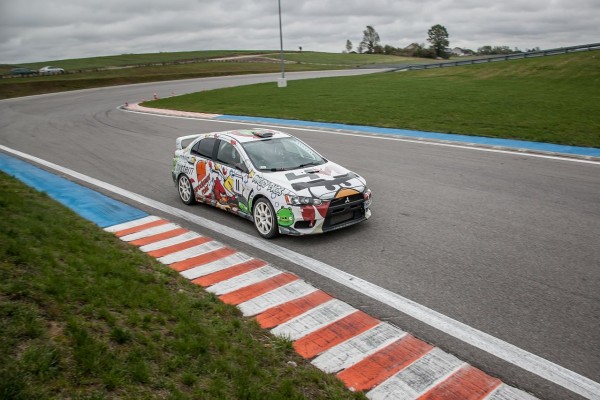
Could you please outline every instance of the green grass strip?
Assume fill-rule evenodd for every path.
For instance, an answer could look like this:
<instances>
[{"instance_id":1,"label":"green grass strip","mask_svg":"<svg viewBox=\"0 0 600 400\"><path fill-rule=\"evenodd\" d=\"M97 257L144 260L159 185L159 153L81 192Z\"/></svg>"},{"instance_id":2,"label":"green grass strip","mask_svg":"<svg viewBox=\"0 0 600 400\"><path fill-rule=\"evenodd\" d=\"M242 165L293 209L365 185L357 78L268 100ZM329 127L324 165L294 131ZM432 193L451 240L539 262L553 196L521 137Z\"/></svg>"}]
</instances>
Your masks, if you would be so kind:
<instances>
[{"instance_id":1,"label":"green grass strip","mask_svg":"<svg viewBox=\"0 0 600 400\"><path fill-rule=\"evenodd\" d=\"M336 377L323 373L295 354L290 342L272 337L252 320L242 317L236 308L222 303L213 295L192 284L134 247L124 243L49 198L0 172L0 399L41 399L62 398L85 399L141 398L190 399L364 399L362 394L350 393Z\"/></svg>"},{"instance_id":2,"label":"green grass strip","mask_svg":"<svg viewBox=\"0 0 600 400\"><path fill-rule=\"evenodd\" d=\"M271 83L207 91L145 103L150 107L167 108L189 111L340 123L503 138L591 147L600 147L600 52L588 52L574 54L460 67L359 76L296 81L289 82L287 88L282 89Z\"/></svg>"}]
</instances>

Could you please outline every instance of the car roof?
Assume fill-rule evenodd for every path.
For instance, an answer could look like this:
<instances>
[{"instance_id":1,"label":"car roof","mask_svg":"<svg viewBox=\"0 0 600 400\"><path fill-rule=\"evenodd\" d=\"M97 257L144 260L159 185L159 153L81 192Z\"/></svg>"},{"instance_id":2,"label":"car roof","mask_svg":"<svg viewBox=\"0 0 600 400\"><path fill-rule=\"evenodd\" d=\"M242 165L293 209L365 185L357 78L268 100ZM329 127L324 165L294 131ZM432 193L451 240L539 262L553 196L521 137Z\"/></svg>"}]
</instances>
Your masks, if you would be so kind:
<instances>
[{"instance_id":1,"label":"car roof","mask_svg":"<svg viewBox=\"0 0 600 400\"><path fill-rule=\"evenodd\" d=\"M243 129L241 130L236 130L221 132L216 132L214 136L220 138L227 137L233 139L241 143L250 142L260 140L278 138L291 137L291 135L279 131L267 129Z\"/></svg>"}]
</instances>

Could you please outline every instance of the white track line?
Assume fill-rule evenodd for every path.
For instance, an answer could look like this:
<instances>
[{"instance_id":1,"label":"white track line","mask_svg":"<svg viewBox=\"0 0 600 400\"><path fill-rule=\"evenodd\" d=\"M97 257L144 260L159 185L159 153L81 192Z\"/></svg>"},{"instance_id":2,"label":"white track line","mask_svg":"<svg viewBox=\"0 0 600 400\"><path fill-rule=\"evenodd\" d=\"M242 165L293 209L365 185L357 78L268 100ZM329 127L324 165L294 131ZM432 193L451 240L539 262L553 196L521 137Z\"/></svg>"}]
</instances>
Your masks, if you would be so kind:
<instances>
[{"instance_id":1,"label":"white track line","mask_svg":"<svg viewBox=\"0 0 600 400\"><path fill-rule=\"evenodd\" d=\"M450 140L443 142L432 139L426 140L411 139L401 135L374 133L370 134L366 133L359 133L343 132L339 130L329 130L316 128L291 126L283 124L275 124L258 123L251 121L232 121L210 118L200 118L159 114L129 110L118 107L119 110L126 112L156 116L161 117L203 121L237 125L244 124L251 124L257 127L280 129L284 128L289 130L320 133L324 133L336 135L358 137L379 140L390 140L427 145L439 146L495 153L514 155L518 155L530 157L564 161L588 164L600 165L599 161L575 158L568 154L561 156L548 155L529 152L527 149L519 149L511 150L503 148L485 147L478 147L478 144L459 144Z\"/></svg>"},{"instance_id":2,"label":"white track line","mask_svg":"<svg viewBox=\"0 0 600 400\"><path fill-rule=\"evenodd\" d=\"M473 346L478 348L571 391L593 400L600 400L600 383L594 381L534 354L526 351L417 303L400 295L314 259L259 238L216 223L210 220L140 195L47 161L31 155L0 145L1 150L31 161L129 199L198 225L204 228L224 235L283 259L290 261L300 266L374 299Z\"/></svg>"}]
</instances>

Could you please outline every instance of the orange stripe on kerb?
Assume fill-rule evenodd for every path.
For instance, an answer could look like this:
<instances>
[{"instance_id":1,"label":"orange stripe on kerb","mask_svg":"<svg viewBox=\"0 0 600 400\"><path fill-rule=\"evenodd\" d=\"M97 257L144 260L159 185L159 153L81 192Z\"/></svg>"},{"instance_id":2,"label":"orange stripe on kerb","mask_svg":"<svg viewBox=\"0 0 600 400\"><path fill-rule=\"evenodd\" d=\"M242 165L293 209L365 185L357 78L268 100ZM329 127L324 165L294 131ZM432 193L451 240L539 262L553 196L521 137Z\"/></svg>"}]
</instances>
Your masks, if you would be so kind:
<instances>
[{"instance_id":1,"label":"orange stripe on kerb","mask_svg":"<svg viewBox=\"0 0 600 400\"><path fill-rule=\"evenodd\" d=\"M427 343L408 335L397 341L367 357L358 363L337 374L338 377L345 383L347 387L352 388L357 391L367 390L379 384L407 366L426 353L430 351L433 347Z\"/></svg>"},{"instance_id":2,"label":"orange stripe on kerb","mask_svg":"<svg viewBox=\"0 0 600 400\"><path fill-rule=\"evenodd\" d=\"M131 244L138 246L143 246L149 244L167 239L184 234L190 232L190 231L184 228L177 228L166 232L146 237L136 240L129 242Z\"/></svg>"},{"instance_id":3,"label":"orange stripe on kerb","mask_svg":"<svg viewBox=\"0 0 600 400\"><path fill-rule=\"evenodd\" d=\"M291 301L275 307L271 308L260 314L255 318L262 328L271 328L281 324L315 307L332 299L332 297L322 291L318 290L305 296Z\"/></svg>"},{"instance_id":4,"label":"orange stripe on kerb","mask_svg":"<svg viewBox=\"0 0 600 400\"><path fill-rule=\"evenodd\" d=\"M269 292L286 284L299 279L298 277L289 273L283 273L273 277L226 294L219 297L224 303L236 305L242 303L265 293Z\"/></svg>"},{"instance_id":5,"label":"orange stripe on kerb","mask_svg":"<svg viewBox=\"0 0 600 400\"><path fill-rule=\"evenodd\" d=\"M330 348L355 336L373 327L379 323L378 320L361 311L357 311L344 318L314 332L294 342L294 347L299 354L306 358L311 358Z\"/></svg>"},{"instance_id":6,"label":"orange stripe on kerb","mask_svg":"<svg viewBox=\"0 0 600 400\"><path fill-rule=\"evenodd\" d=\"M143 230L162 225L169 223L167 220L161 219L156 221L155 221L144 224L130 228L115 232L115 235L119 237L138 232Z\"/></svg>"},{"instance_id":7,"label":"orange stripe on kerb","mask_svg":"<svg viewBox=\"0 0 600 400\"><path fill-rule=\"evenodd\" d=\"M157 258L161 257L183 250L205 243L212 240L212 239L205 237L198 237L193 239L180 243L170 246L153 251L146 253L152 256Z\"/></svg>"},{"instance_id":8,"label":"orange stripe on kerb","mask_svg":"<svg viewBox=\"0 0 600 400\"><path fill-rule=\"evenodd\" d=\"M237 251L233 249L225 247L220 249L216 250L197 256L178 262L171 264L170 267L176 271L181 272L191 268L203 265L230 255L236 253Z\"/></svg>"},{"instance_id":9,"label":"orange stripe on kerb","mask_svg":"<svg viewBox=\"0 0 600 400\"><path fill-rule=\"evenodd\" d=\"M501 381L486 374L480 370L470 365L465 365L447 379L436 386L419 398L425 400L441 399L448 400L469 400L482 399L490 393L500 385Z\"/></svg>"},{"instance_id":10,"label":"orange stripe on kerb","mask_svg":"<svg viewBox=\"0 0 600 400\"><path fill-rule=\"evenodd\" d=\"M205 276L197 278L191 281L192 283L206 287L213 285L217 283L234 277L250 271L261 267L267 264L265 261L257 259L253 259L246 262L231 266L223 270L215 272Z\"/></svg>"}]
</instances>

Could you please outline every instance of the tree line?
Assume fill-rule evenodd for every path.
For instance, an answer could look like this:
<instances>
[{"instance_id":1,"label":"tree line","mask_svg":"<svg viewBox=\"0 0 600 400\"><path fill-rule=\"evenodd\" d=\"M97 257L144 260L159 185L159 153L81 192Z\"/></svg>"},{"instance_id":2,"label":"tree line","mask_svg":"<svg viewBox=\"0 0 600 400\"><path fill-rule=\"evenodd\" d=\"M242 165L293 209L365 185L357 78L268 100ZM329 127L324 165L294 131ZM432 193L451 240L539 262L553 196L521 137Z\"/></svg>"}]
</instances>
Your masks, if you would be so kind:
<instances>
[{"instance_id":1,"label":"tree line","mask_svg":"<svg viewBox=\"0 0 600 400\"><path fill-rule=\"evenodd\" d=\"M449 42L449 35L447 29L440 24L436 24L428 30L427 42L429 42L429 47L422 43L414 43L404 48L398 48L387 44L382 46L380 37L375 28L371 26L367 26L363 33L363 38L354 51L352 42L347 39L344 53L379 54L429 58L442 58L447 59L453 54L448 50ZM507 46L491 46L488 45L480 47L476 52L470 49L461 49L463 55L489 55L518 53L523 52L516 47L513 51ZM524 51L535 51L540 49L539 48Z\"/></svg>"}]
</instances>

